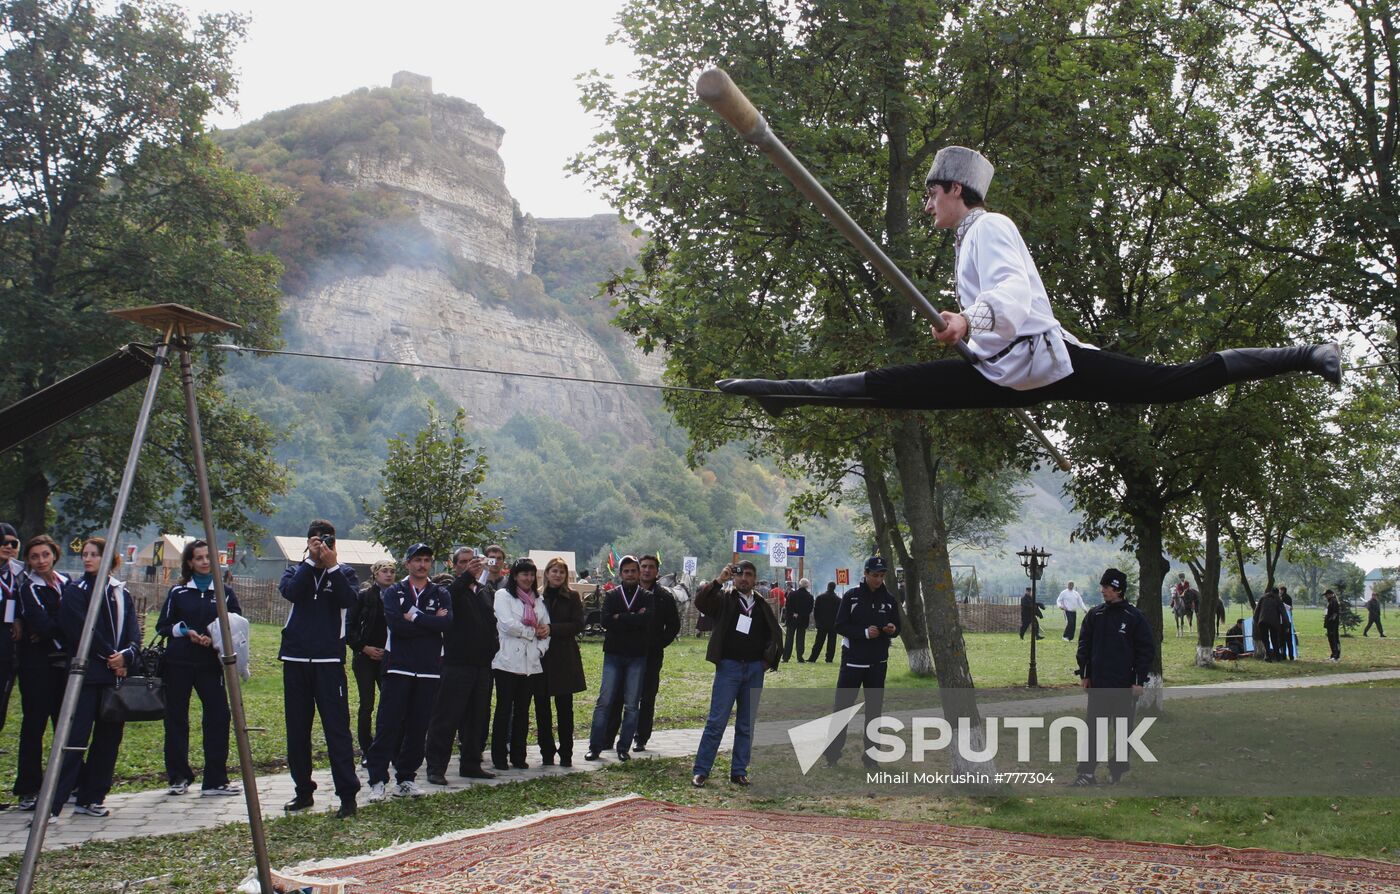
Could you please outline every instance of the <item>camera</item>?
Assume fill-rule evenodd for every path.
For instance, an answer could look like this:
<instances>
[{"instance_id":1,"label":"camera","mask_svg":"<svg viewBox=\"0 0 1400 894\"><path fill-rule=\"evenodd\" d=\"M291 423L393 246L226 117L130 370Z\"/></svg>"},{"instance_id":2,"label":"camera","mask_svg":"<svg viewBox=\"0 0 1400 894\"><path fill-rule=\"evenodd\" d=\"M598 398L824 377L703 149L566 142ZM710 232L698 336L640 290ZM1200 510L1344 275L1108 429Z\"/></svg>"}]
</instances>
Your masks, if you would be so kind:
<instances>
[{"instance_id":1,"label":"camera","mask_svg":"<svg viewBox=\"0 0 1400 894\"><path fill-rule=\"evenodd\" d=\"M485 559L485 564L489 567L495 567L498 563L497 557L491 556L486 556Z\"/></svg>"},{"instance_id":2,"label":"camera","mask_svg":"<svg viewBox=\"0 0 1400 894\"><path fill-rule=\"evenodd\" d=\"M334 549L336 541L335 535L331 534L324 534L318 538L326 549Z\"/></svg>"},{"instance_id":3,"label":"camera","mask_svg":"<svg viewBox=\"0 0 1400 894\"><path fill-rule=\"evenodd\" d=\"M736 563L728 565L728 569L730 573L737 576L741 573L741 567Z\"/></svg>"}]
</instances>

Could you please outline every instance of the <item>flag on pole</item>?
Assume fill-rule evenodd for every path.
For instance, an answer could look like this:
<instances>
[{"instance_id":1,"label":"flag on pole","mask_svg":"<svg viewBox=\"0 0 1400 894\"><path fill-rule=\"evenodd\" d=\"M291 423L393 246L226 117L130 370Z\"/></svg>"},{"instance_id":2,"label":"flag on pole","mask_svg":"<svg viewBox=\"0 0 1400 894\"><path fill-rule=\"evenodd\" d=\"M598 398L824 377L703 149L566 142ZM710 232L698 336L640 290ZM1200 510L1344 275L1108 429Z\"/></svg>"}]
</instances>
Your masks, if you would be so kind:
<instances>
[{"instance_id":1,"label":"flag on pole","mask_svg":"<svg viewBox=\"0 0 1400 894\"><path fill-rule=\"evenodd\" d=\"M607 564L610 572L616 573L618 561L614 548L610 544L607 559Z\"/></svg>"}]
</instances>

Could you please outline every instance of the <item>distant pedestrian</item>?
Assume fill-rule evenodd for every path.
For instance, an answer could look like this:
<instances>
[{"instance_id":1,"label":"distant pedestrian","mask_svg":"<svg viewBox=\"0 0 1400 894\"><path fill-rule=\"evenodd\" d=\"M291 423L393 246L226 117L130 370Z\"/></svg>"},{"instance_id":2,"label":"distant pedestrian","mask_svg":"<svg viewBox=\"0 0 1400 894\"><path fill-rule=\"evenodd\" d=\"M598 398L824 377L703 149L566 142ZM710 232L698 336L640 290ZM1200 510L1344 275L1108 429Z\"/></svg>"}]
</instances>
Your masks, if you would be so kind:
<instances>
[{"instance_id":1,"label":"distant pedestrian","mask_svg":"<svg viewBox=\"0 0 1400 894\"><path fill-rule=\"evenodd\" d=\"M1368 614L1368 622L1363 631L1363 636L1368 636L1372 626L1375 626L1381 638L1386 637L1381 620L1381 604L1379 598L1373 593L1365 603Z\"/></svg>"},{"instance_id":2,"label":"distant pedestrian","mask_svg":"<svg viewBox=\"0 0 1400 894\"><path fill-rule=\"evenodd\" d=\"M813 621L816 631L816 637L808 662L815 662L825 644L825 663L832 663L837 639L834 628L841 601L836 591L836 581L830 581L825 591L815 598L813 612Z\"/></svg>"},{"instance_id":3,"label":"distant pedestrian","mask_svg":"<svg viewBox=\"0 0 1400 894\"><path fill-rule=\"evenodd\" d=\"M1066 626L1062 638L1066 641L1073 641L1076 628L1076 621L1079 614L1087 610L1081 595L1075 589L1074 581L1069 581L1066 587L1057 598L1057 605L1066 616Z\"/></svg>"},{"instance_id":4,"label":"distant pedestrian","mask_svg":"<svg viewBox=\"0 0 1400 894\"><path fill-rule=\"evenodd\" d=\"M1326 613L1324 619L1324 626L1331 652L1330 658L1328 660L1335 663L1340 661L1341 653L1340 631L1341 615L1341 607L1337 597L1333 590L1329 589L1324 592L1326 603Z\"/></svg>"},{"instance_id":5,"label":"distant pedestrian","mask_svg":"<svg viewBox=\"0 0 1400 894\"><path fill-rule=\"evenodd\" d=\"M1028 628L1032 631L1033 637L1038 640L1044 638L1040 631L1039 620L1043 615L1042 607L1039 602L1035 600L1032 589L1027 587L1020 601L1020 610L1021 622L1019 635L1023 640Z\"/></svg>"},{"instance_id":6,"label":"distant pedestrian","mask_svg":"<svg viewBox=\"0 0 1400 894\"><path fill-rule=\"evenodd\" d=\"M783 619L786 626L783 661L791 661L795 644L798 663L804 662L806 632L814 607L814 598L810 591L810 580L803 578L796 589L788 596L783 609Z\"/></svg>"}]
</instances>

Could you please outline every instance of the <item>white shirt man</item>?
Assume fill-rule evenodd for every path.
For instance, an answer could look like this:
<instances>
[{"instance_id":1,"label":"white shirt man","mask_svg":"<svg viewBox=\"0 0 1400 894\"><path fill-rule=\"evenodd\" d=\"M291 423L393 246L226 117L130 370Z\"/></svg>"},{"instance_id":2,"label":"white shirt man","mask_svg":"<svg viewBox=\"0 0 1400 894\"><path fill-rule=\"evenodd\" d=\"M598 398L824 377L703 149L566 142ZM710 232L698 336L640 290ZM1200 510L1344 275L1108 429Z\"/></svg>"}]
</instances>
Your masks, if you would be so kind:
<instances>
[{"instance_id":1,"label":"white shirt man","mask_svg":"<svg viewBox=\"0 0 1400 894\"><path fill-rule=\"evenodd\" d=\"M1073 641L1075 630L1077 613L1087 611L1086 606L1079 592L1074 589L1074 582L1070 581L1057 598L1057 605L1066 615L1066 626L1063 636L1064 641Z\"/></svg>"}]
</instances>

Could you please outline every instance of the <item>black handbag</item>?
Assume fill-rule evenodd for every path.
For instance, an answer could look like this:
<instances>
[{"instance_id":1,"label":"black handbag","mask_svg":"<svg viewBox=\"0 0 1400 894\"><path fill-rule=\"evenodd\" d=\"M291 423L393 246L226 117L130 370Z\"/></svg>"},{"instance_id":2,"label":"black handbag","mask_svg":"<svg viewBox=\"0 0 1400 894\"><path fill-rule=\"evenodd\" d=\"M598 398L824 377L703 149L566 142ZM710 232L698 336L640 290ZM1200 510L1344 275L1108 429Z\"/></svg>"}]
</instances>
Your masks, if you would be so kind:
<instances>
[{"instance_id":1,"label":"black handbag","mask_svg":"<svg viewBox=\"0 0 1400 894\"><path fill-rule=\"evenodd\" d=\"M122 723L143 721L164 720L166 710L165 685L160 673L164 650L163 645L154 640L140 652L137 663L142 673L117 679L115 686L103 690L99 706L99 719L105 722Z\"/></svg>"},{"instance_id":2,"label":"black handbag","mask_svg":"<svg viewBox=\"0 0 1400 894\"><path fill-rule=\"evenodd\" d=\"M99 719L105 722L122 723L141 721L164 720L166 709L165 686L163 679L155 676L132 676L124 678L119 678L114 686L103 690L99 708Z\"/></svg>"}]
</instances>

